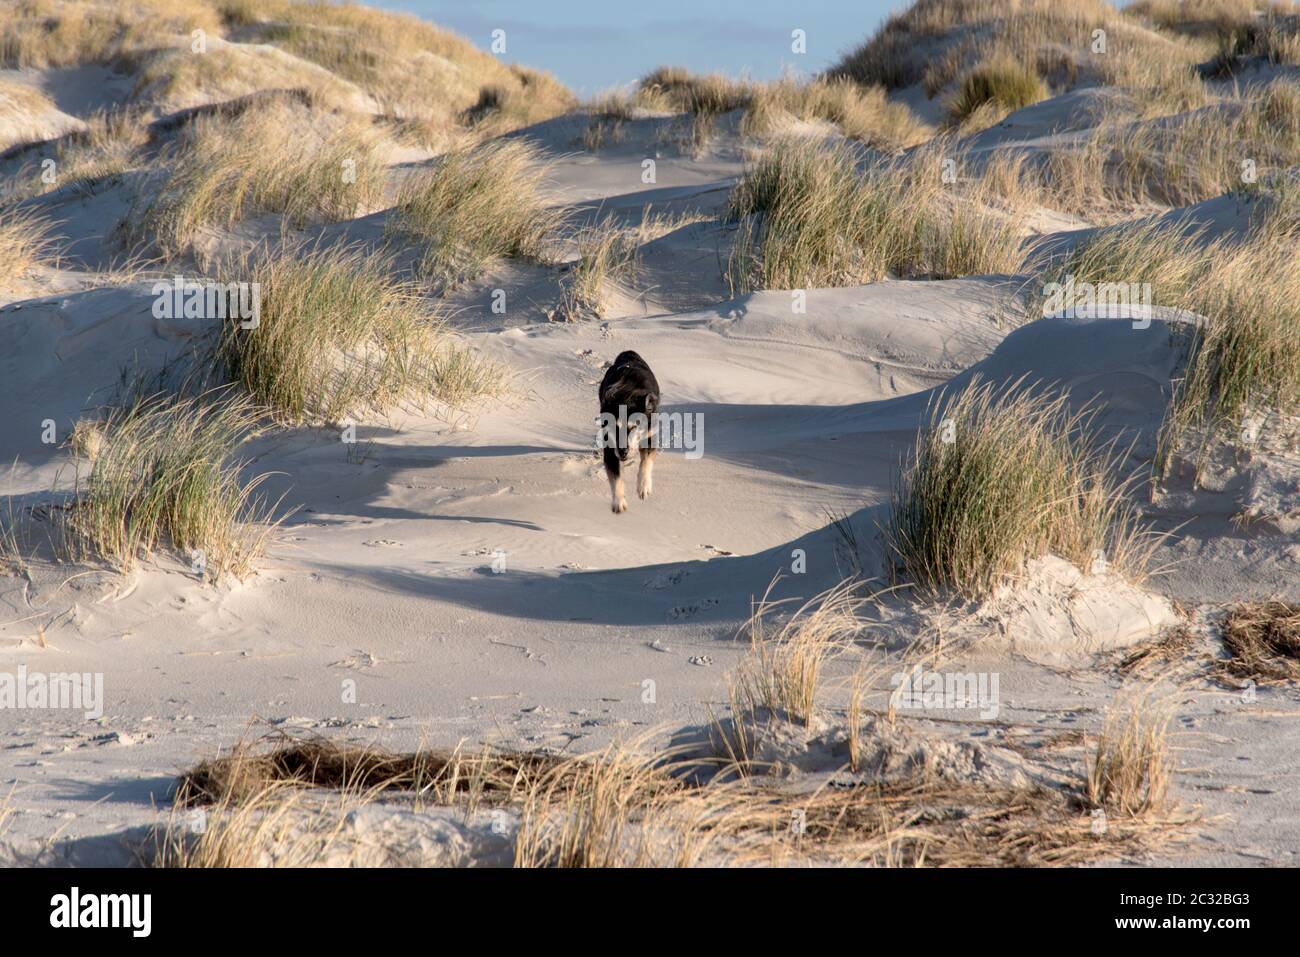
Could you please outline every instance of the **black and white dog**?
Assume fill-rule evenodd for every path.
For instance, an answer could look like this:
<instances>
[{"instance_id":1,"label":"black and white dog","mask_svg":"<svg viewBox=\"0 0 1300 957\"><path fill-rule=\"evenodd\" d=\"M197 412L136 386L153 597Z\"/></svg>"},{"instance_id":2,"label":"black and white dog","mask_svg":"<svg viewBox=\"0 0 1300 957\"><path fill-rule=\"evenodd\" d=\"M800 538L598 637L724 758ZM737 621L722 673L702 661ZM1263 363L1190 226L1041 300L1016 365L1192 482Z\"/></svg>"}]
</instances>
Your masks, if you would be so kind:
<instances>
[{"instance_id":1,"label":"black and white dog","mask_svg":"<svg viewBox=\"0 0 1300 957\"><path fill-rule=\"evenodd\" d=\"M622 473L623 467L630 464L632 447L639 447L640 459L637 488L639 497L646 498L651 494L653 466L657 450L655 428L655 414L660 402L659 385L647 363L635 351L625 351L619 354L602 379L599 390L601 433L604 467L610 485L613 512L622 514L627 508Z\"/></svg>"}]
</instances>

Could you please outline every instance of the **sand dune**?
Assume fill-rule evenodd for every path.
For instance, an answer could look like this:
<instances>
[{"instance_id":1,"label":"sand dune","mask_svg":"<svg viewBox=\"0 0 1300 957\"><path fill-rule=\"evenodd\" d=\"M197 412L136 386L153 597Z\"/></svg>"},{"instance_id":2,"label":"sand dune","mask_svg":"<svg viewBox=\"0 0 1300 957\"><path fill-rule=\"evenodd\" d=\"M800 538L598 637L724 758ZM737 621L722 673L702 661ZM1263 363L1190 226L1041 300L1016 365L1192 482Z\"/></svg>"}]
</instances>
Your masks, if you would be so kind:
<instances>
[{"instance_id":1,"label":"sand dune","mask_svg":"<svg viewBox=\"0 0 1300 957\"><path fill-rule=\"evenodd\" d=\"M275 423L238 448L243 476L267 475L259 491L282 519L254 575L205 582L182 550L163 549L123 572L102 561L54 561L37 546L0 579L0 668L103 674L103 714L92 719L56 710L0 710L0 784L15 784L5 853L52 861L125 863L179 770L234 743L252 722L398 749L469 742L576 754L654 728L662 741L696 732L727 709L727 677L746 659L745 627L757 596L807 599L856 575L867 593L888 588L895 559L881 536L903 464L942 403L979 383L1065 394L1137 480L1129 494L1162 539L1145 580L1040 554L992 596L935 600L900 587L864 610L854 652L872 663L872 707L889 701L889 676L918 648L943 647L942 669L1001 676L1000 722L990 726L963 712L908 717L947 748L1006 748L1021 735L1094 734L1125 679L1118 659L1182 627L1209 649L1182 675L1177 720L1175 800L1207 820L1184 844L1137 859L1214 864L1292 863L1300 825L1294 684L1226 686L1210 677L1224 605L1267 598L1300 601L1300 461L1280 415L1248 451L1219 444L1193 484L1194 454L1184 447L1154 495L1147 484L1174 383L1186 373L1192 312L1170 306L1100 318L1035 313L1041 271L1098 236L1098 223L1042 194L1011 217L1028 253L1023 272L887 280L829 288L730 290L724 272L739 227L723 215L732 189L777 133L811 129L795 117L775 132L750 136L740 109L719 116L701 148L689 148L692 116L663 104L624 119L608 145L583 148L592 115L580 110L475 136L531 143L547 161L543 205L569 222L641 229L647 207L667 224L640 237L636 275L606 281L600 315L575 322L547 321L583 256L570 235L557 240L550 261L495 255L480 274L428 296L456 342L502 370L498 394L462 403L403 403L355 414L355 443L341 441L345 422ZM46 147L14 152L24 142L72 143L96 109L128 104L153 110L148 142L122 167L26 196L18 205L47 219L61 255L0 281L0 449L9 514L33 520L38 534L86 471L64 444L73 422L121 399L123 381L197 362L213 331L200 320L156 316L157 284L202 274L223 256L289 238L317 249L355 244L376 258L393 237L399 184L437 163L442 150L392 137L379 148L383 201L342 221L263 210L232 224L211 222L171 261L133 262L118 229L186 140L178 112L283 87L327 87L315 108L385 118L374 87L233 31L214 51L262 64L183 84L160 57L188 66L183 48L156 55L127 75L93 63L0 71L0 97L15 84L39 94L37 106L0 120L0 171L19 179ZM700 418L701 447L662 454L652 497L615 516L594 444L598 383L615 354L632 348L656 370L664 412ZM1105 85L1063 89L959 139L973 174L1007 149L1038 157L1085 142L1114 97ZM364 841L372 864L415 833L422 863L510 862L488 824L376 806ZM1111 211L1121 226L1149 213L1167 230L1199 230L1198 241L1245 242L1271 199L1235 191L1178 207L1149 202ZM814 779L844 764L837 728L859 659L829 662L824 727L773 748ZM1087 737L1020 773L1060 782L1086 764ZM895 100L942 115L914 82L890 92Z\"/></svg>"}]
</instances>

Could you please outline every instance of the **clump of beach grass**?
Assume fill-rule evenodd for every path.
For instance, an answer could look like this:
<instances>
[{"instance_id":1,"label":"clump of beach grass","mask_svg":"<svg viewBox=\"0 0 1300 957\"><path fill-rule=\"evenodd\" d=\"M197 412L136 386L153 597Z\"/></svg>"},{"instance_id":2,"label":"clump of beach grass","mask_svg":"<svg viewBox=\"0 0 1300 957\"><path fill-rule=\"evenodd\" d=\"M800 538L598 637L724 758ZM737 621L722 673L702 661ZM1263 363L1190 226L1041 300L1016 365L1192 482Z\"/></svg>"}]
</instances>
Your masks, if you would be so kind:
<instances>
[{"instance_id":1,"label":"clump of beach grass","mask_svg":"<svg viewBox=\"0 0 1300 957\"><path fill-rule=\"evenodd\" d=\"M1096 286L1112 283L1150 285L1152 304L1177 307L1185 304L1189 296L1203 281L1208 269L1222 250L1222 243L1207 242L1200 231L1172 226L1154 218L1139 223L1114 226L1098 231L1049 266L1042 275L1043 284L1058 282L1090 283Z\"/></svg>"},{"instance_id":2,"label":"clump of beach grass","mask_svg":"<svg viewBox=\"0 0 1300 957\"><path fill-rule=\"evenodd\" d=\"M1002 58L1027 65L1061 91L1099 80L1107 71L1157 61L1191 64L1203 59L1203 44L1146 27L1102 0L920 0L890 17L871 38L847 54L827 72L831 77L848 77L862 84L880 84L892 90L923 82L926 94L932 98L983 64ZM1105 53L1091 49L1097 29L1104 31Z\"/></svg>"},{"instance_id":3,"label":"clump of beach grass","mask_svg":"<svg viewBox=\"0 0 1300 957\"><path fill-rule=\"evenodd\" d=\"M782 118L826 121L836 126L843 135L878 149L894 151L921 143L930 138L934 131L906 106L889 100L883 87L864 87L847 79L818 79L801 83L788 76L771 83L752 85L741 128L749 134L766 133L779 129Z\"/></svg>"},{"instance_id":4,"label":"clump of beach grass","mask_svg":"<svg viewBox=\"0 0 1300 957\"><path fill-rule=\"evenodd\" d=\"M588 119L588 123L582 137L583 148L596 153L608 144L618 144L624 139L626 124L635 118L637 107L630 95L618 90L611 90L599 95L584 106Z\"/></svg>"},{"instance_id":5,"label":"clump of beach grass","mask_svg":"<svg viewBox=\"0 0 1300 957\"><path fill-rule=\"evenodd\" d=\"M13 282L36 265L50 258L53 250L51 224L34 212L11 206L7 208L0 207L0 283Z\"/></svg>"},{"instance_id":6,"label":"clump of beach grass","mask_svg":"<svg viewBox=\"0 0 1300 957\"><path fill-rule=\"evenodd\" d=\"M1086 797L1093 807L1133 818L1159 814L1167 810L1173 767L1168 741L1168 728L1173 716L1169 700L1160 697L1154 688L1144 688L1111 705L1088 761Z\"/></svg>"},{"instance_id":7,"label":"clump of beach grass","mask_svg":"<svg viewBox=\"0 0 1300 957\"><path fill-rule=\"evenodd\" d=\"M753 93L753 85L743 81L737 81L718 73L705 75L692 74L683 67L667 66L656 68L639 81L636 101L649 107L667 108L686 113L716 115L748 107Z\"/></svg>"},{"instance_id":8,"label":"clump of beach grass","mask_svg":"<svg viewBox=\"0 0 1300 957\"><path fill-rule=\"evenodd\" d=\"M752 722L757 714L765 714L809 725L815 716L824 665L834 655L843 651L862 628L857 613L867 601L856 581L848 580L789 609L789 603L771 600L771 585L761 600L755 602L745 628L749 641L749 654L733 676L731 681L734 718L740 722Z\"/></svg>"},{"instance_id":9,"label":"clump of beach grass","mask_svg":"<svg viewBox=\"0 0 1300 957\"><path fill-rule=\"evenodd\" d=\"M1119 457L1112 446L1099 446L1089 433L1089 412L1069 410L1068 396L1034 392L1021 380L1001 387L975 381L956 394L937 401L898 480L882 530L895 582L906 580L930 595L950 591L978 600L1017 575L1029 560L1052 553L1087 571L1099 552L1118 573L1140 578L1150 557L1153 540L1140 524L1125 495L1131 483L1117 477Z\"/></svg>"},{"instance_id":10,"label":"clump of beach grass","mask_svg":"<svg viewBox=\"0 0 1300 957\"><path fill-rule=\"evenodd\" d=\"M968 119L978 110L988 104L992 104L1000 116L1033 104L1047 97L1048 88L1031 64L1019 62L1007 56L1001 56L977 66L963 77L949 110L950 121L958 124Z\"/></svg>"},{"instance_id":11,"label":"clump of beach grass","mask_svg":"<svg viewBox=\"0 0 1300 957\"><path fill-rule=\"evenodd\" d=\"M883 150L894 151L926 141L934 131L906 106L889 100L883 87L861 85L846 78L815 78L803 83L788 74L771 83L732 80L719 74L697 75L679 67L661 67L641 79L632 102L645 108L683 112L691 115L689 142L693 151L699 153L711 135L717 116L733 111L742 111L741 132L751 135L778 133L789 120L821 120L835 125L844 136Z\"/></svg>"},{"instance_id":12,"label":"clump of beach grass","mask_svg":"<svg viewBox=\"0 0 1300 957\"><path fill-rule=\"evenodd\" d=\"M256 492L267 476L242 479L242 463L232 461L233 452L258 429L259 409L248 399L220 391L189 397L162 395L136 397L91 423L80 424L74 434L95 435L93 446L76 449L76 475L65 506L54 514L59 516L55 544L61 557L75 561L107 561L124 572L165 547L180 553L201 553L203 576L214 579L228 573L240 578L250 573L274 528L267 505Z\"/></svg>"},{"instance_id":13,"label":"clump of beach grass","mask_svg":"<svg viewBox=\"0 0 1300 957\"><path fill-rule=\"evenodd\" d=\"M388 235L417 243L420 249L416 270L419 275L446 288L480 274L495 258L508 256L543 259L548 243L560 223L560 215L546 205L541 188L547 171L536 148L518 140L498 140L478 146L455 149L404 182L387 226Z\"/></svg>"},{"instance_id":14,"label":"clump of beach grass","mask_svg":"<svg viewBox=\"0 0 1300 957\"><path fill-rule=\"evenodd\" d=\"M738 225L725 275L734 295L758 289L788 289L863 284L893 276L904 278L940 278L985 273L1016 273L1024 260L1023 245L1013 218L987 206L988 191L977 185L947 188L940 178L940 165L930 149L896 162L867 163L849 143L827 144L800 138L787 138L774 142L747 171L730 196L726 218Z\"/></svg>"},{"instance_id":15,"label":"clump of beach grass","mask_svg":"<svg viewBox=\"0 0 1300 957\"><path fill-rule=\"evenodd\" d=\"M346 219L372 207L382 194L382 173L372 137L358 127L345 126L318 132L306 109L273 101L231 117L218 113L196 119L170 157L164 180L144 190L120 229L129 246L151 242L166 256L187 252L203 227L228 227L252 214L282 213L294 228L307 222Z\"/></svg>"},{"instance_id":16,"label":"clump of beach grass","mask_svg":"<svg viewBox=\"0 0 1300 957\"><path fill-rule=\"evenodd\" d=\"M135 0L128 4L97 4L56 0L25 0L0 8L0 67L38 69L108 62L180 35L188 37L194 29L202 29L211 35L219 35L221 24L213 5L193 0Z\"/></svg>"},{"instance_id":17,"label":"clump of beach grass","mask_svg":"<svg viewBox=\"0 0 1300 957\"><path fill-rule=\"evenodd\" d=\"M389 261L355 246L308 248L293 246L270 253L251 255L222 265L221 280L258 283L261 307L255 321L225 323L215 353L220 370L278 418L285 421L339 422L348 415L383 409L408 401L418 406L436 400L455 407L500 386L500 371L456 345L410 284L395 278Z\"/></svg>"},{"instance_id":18,"label":"clump of beach grass","mask_svg":"<svg viewBox=\"0 0 1300 957\"><path fill-rule=\"evenodd\" d=\"M1249 193L1245 160L1249 159L1250 178L1260 183L1300 162L1300 88L1294 82L1276 80L1262 87L1249 88L1206 102L1159 123L1137 122L1131 111L1114 105L1103 111L1094 130L1071 145L1050 150L1040 170L1043 204L1100 222L1124 218L1134 209L1154 204L1180 207L1229 193Z\"/></svg>"},{"instance_id":19,"label":"clump of beach grass","mask_svg":"<svg viewBox=\"0 0 1300 957\"><path fill-rule=\"evenodd\" d=\"M566 276L561 296L554 318L564 321L571 321L587 317L601 318L605 307L605 285L611 281L630 282L636 277L641 230L621 227L611 216L601 221L578 230L574 238L579 257Z\"/></svg>"},{"instance_id":20,"label":"clump of beach grass","mask_svg":"<svg viewBox=\"0 0 1300 957\"><path fill-rule=\"evenodd\" d=\"M1197 482L1210 445L1229 436L1244 445L1252 445L1260 426L1252 420L1300 414L1300 266L1294 254L1294 237L1266 231L1218 254L1202 282L1184 296L1180 305L1200 317L1188 331L1188 356L1183 376L1175 385L1159 440L1155 472L1160 479L1168 475L1175 453L1195 436Z\"/></svg>"}]
</instances>

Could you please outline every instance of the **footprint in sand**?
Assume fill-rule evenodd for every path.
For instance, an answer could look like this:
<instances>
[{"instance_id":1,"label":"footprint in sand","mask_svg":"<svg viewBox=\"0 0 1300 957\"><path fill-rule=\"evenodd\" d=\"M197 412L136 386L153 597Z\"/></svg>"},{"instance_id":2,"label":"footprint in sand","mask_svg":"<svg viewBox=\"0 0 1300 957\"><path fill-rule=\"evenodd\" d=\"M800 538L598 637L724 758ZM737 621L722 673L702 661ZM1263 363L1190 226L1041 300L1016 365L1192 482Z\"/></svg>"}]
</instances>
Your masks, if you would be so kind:
<instances>
[{"instance_id":1,"label":"footprint in sand","mask_svg":"<svg viewBox=\"0 0 1300 957\"><path fill-rule=\"evenodd\" d=\"M715 598L707 598L691 604L675 607L668 612L669 621L677 621L689 619L703 610L717 606L720 602Z\"/></svg>"},{"instance_id":2,"label":"footprint in sand","mask_svg":"<svg viewBox=\"0 0 1300 957\"><path fill-rule=\"evenodd\" d=\"M735 553L724 549L720 549L710 544L701 544L699 547L705 550L714 556L725 557L733 557Z\"/></svg>"},{"instance_id":3,"label":"footprint in sand","mask_svg":"<svg viewBox=\"0 0 1300 957\"><path fill-rule=\"evenodd\" d=\"M660 590L676 586L689 574L686 570L678 569L678 570L661 572L645 581L643 588L650 590Z\"/></svg>"}]
</instances>

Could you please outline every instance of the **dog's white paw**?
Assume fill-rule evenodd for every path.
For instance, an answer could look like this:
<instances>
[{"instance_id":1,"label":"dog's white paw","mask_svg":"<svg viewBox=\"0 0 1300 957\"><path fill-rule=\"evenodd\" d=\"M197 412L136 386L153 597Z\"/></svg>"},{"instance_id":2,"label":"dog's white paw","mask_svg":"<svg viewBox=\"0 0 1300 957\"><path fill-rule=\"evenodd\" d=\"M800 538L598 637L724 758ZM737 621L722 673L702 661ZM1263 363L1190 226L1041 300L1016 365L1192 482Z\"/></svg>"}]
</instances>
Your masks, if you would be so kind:
<instances>
[{"instance_id":1,"label":"dog's white paw","mask_svg":"<svg viewBox=\"0 0 1300 957\"><path fill-rule=\"evenodd\" d=\"M612 503L612 511L616 514L622 513L626 511L628 507L626 499L620 499Z\"/></svg>"},{"instance_id":2,"label":"dog's white paw","mask_svg":"<svg viewBox=\"0 0 1300 957\"><path fill-rule=\"evenodd\" d=\"M652 481L649 477L642 475L638 477L638 496L642 499L648 498L652 493L653 485Z\"/></svg>"}]
</instances>

